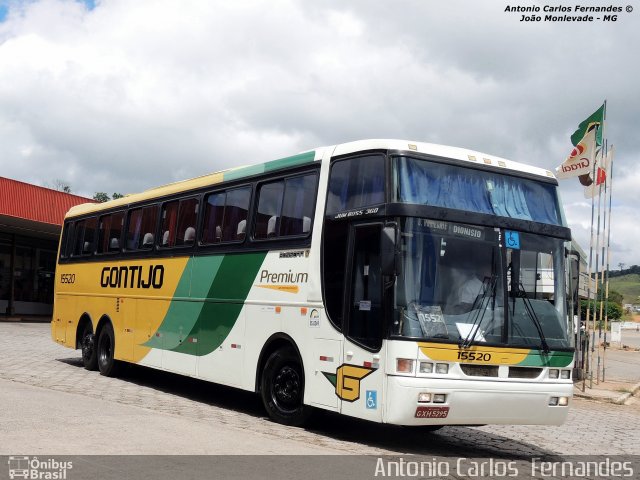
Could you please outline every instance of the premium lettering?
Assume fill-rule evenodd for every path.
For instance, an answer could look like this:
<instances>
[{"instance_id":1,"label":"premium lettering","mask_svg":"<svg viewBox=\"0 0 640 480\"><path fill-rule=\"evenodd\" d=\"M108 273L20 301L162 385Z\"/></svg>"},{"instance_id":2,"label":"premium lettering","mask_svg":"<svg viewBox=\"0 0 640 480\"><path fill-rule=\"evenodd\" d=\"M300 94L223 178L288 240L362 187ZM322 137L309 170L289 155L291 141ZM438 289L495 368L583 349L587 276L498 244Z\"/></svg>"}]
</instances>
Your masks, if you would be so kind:
<instances>
[{"instance_id":1,"label":"premium lettering","mask_svg":"<svg viewBox=\"0 0 640 480\"><path fill-rule=\"evenodd\" d=\"M275 284L286 283L308 283L308 273L295 273L290 270L285 273L272 273L267 270L262 270L260 276L260 283L271 283Z\"/></svg>"}]
</instances>

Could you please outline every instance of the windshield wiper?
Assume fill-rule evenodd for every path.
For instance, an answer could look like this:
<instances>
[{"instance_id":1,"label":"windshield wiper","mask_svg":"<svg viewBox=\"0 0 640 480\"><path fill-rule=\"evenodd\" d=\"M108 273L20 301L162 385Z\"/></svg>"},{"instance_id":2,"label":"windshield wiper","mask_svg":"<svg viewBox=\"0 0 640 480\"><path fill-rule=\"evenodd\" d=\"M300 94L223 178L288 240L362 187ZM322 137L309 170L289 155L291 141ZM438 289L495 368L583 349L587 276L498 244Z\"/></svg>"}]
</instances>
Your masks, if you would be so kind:
<instances>
[{"instance_id":1,"label":"windshield wiper","mask_svg":"<svg viewBox=\"0 0 640 480\"><path fill-rule=\"evenodd\" d=\"M488 303L492 298L495 299L495 292L497 281L497 276L493 275L492 277L486 277L483 282L480 290L472 306L472 311L476 311L473 323L465 339L459 342L459 348L469 348L482 324ZM491 296L487 299L487 295L490 291ZM486 305L484 305L484 300L488 299ZM479 294L482 290L482 295Z\"/></svg>"},{"instance_id":2,"label":"windshield wiper","mask_svg":"<svg viewBox=\"0 0 640 480\"><path fill-rule=\"evenodd\" d=\"M529 299L522 283L520 281L518 284L518 290L515 296L523 299L523 303L526 311L532 320L535 326L541 341L541 347L544 353L549 353L550 350L543 332L542 326ZM515 303L514 305L514 315L515 313Z\"/></svg>"}]
</instances>

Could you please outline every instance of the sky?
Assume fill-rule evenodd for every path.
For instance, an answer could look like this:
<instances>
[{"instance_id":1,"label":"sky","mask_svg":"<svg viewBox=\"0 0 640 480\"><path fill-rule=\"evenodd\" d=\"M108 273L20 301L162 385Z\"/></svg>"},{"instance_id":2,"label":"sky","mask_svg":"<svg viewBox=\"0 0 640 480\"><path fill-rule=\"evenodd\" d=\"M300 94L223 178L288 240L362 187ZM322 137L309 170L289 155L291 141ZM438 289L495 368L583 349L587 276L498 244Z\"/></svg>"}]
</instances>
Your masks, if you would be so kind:
<instances>
[{"instance_id":1,"label":"sky","mask_svg":"<svg viewBox=\"0 0 640 480\"><path fill-rule=\"evenodd\" d=\"M640 223L636 189L640 185L639 156L634 139L640 123L640 66L637 50L640 40L640 6L628 14L626 7L637 2L486 0L201 0L0 0L0 175L48 187L63 179L78 195L93 196L94 192L129 193L230 167L267 161L321 146L368 138L396 138L462 147L550 169L559 165L573 149L569 137L581 122L607 100L606 138L615 148L611 233L611 268L640 264ZM522 13L505 11L505 6L569 6L573 11L574 5L623 7L615 22L522 22ZM589 250L592 208L576 178L560 181L560 192L573 235L585 250Z\"/></svg>"}]
</instances>

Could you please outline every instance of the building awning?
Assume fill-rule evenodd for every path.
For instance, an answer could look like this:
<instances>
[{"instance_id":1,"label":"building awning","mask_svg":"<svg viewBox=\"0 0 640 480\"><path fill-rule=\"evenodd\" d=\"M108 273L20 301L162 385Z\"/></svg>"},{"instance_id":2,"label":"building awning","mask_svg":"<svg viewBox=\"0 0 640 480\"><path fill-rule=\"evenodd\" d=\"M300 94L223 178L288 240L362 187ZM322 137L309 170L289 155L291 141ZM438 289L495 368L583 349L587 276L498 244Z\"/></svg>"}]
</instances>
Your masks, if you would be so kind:
<instances>
[{"instance_id":1,"label":"building awning","mask_svg":"<svg viewBox=\"0 0 640 480\"><path fill-rule=\"evenodd\" d=\"M0 230L10 233L15 233L20 235L42 237L50 237L59 235L66 212L73 206L85 203L96 203L92 199L26 183L6 178L0 176Z\"/></svg>"}]
</instances>

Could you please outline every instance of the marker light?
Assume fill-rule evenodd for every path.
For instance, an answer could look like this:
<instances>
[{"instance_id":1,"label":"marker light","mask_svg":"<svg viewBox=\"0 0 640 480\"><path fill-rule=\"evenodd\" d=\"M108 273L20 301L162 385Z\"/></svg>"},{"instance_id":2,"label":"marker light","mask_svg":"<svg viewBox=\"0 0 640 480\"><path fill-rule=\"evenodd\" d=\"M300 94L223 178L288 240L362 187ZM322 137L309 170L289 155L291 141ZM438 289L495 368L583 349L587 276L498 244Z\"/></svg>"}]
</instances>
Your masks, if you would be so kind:
<instances>
[{"instance_id":1,"label":"marker light","mask_svg":"<svg viewBox=\"0 0 640 480\"><path fill-rule=\"evenodd\" d=\"M419 367L420 374L421 373L432 373L433 371L433 363L427 362L420 362Z\"/></svg>"},{"instance_id":2,"label":"marker light","mask_svg":"<svg viewBox=\"0 0 640 480\"><path fill-rule=\"evenodd\" d=\"M571 377L571 370L561 370L561 378L564 379L570 379Z\"/></svg>"},{"instance_id":3,"label":"marker light","mask_svg":"<svg viewBox=\"0 0 640 480\"><path fill-rule=\"evenodd\" d=\"M424 393L419 393L418 398L418 402L421 403L427 403L431 401L431 395L430 393L426 393L422 392Z\"/></svg>"},{"instance_id":4,"label":"marker light","mask_svg":"<svg viewBox=\"0 0 640 480\"><path fill-rule=\"evenodd\" d=\"M569 401L569 398L567 397L559 397L559 400L558 405L561 406L567 406Z\"/></svg>"},{"instance_id":5,"label":"marker light","mask_svg":"<svg viewBox=\"0 0 640 480\"><path fill-rule=\"evenodd\" d=\"M446 374L448 373L449 365L450 364L444 363L437 363L436 366L436 373L441 374Z\"/></svg>"},{"instance_id":6,"label":"marker light","mask_svg":"<svg viewBox=\"0 0 640 480\"><path fill-rule=\"evenodd\" d=\"M411 373L413 372L414 360L411 359L397 358L396 371L399 373Z\"/></svg>"},{"instance_id":7,"label":"marker light","mask_svg":"<svg viewBox=\"0 0 640 480\"><path fill-rule=\"evenodd\" d=\"M434 394L433 397L433 403L445 403L446 399L446 394Z\"/></svg>"},{"instance_id":8,"label":"marker light","mask_svg":"<svg viewBox=\"0 0 640 480\"><path fill-rule=\"evenodd\" d=\"M559 370L557 369L550 369L549 372L549 378L554 379L558 379L559 377Z\"/></svg>"}]
</instances>

